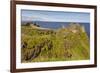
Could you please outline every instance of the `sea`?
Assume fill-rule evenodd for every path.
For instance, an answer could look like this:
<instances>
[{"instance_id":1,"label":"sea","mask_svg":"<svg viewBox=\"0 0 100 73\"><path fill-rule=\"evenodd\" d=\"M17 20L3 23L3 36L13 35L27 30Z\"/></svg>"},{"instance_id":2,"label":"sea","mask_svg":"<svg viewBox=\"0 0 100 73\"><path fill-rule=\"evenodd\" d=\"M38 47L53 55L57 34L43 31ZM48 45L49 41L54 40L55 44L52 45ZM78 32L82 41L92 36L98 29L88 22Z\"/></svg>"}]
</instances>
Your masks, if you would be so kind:
<instances>
[{"instance_id":1,"label":"sea","mask_svg":"<svg viewBox=\"0 0 100 73\"><path fill-rule=\"evenodd\" d=\"M35 23L39 25L40 27L53 29L57 29L62 27L63 26L67 27L70 23L79 23L79 24L84 26L87 34L90 39L90 23L86 23L78 22L52 22L40 21L32 21L33 25Z\"/></svg>"}]
</instances>

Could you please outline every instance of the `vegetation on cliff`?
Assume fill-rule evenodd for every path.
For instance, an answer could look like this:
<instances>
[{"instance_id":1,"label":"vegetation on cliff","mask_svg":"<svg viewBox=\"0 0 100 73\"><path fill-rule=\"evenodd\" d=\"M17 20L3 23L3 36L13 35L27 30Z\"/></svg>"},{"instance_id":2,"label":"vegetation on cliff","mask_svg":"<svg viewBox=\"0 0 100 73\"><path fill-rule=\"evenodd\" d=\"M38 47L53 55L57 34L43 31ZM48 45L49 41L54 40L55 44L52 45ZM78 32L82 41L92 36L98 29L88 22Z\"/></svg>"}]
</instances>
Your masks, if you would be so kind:
<instances>
[{"instance_id":1,"label":"vegetation on cliff","mask_svg":"<svg viewBox=\"0 0 100 73\"><path fill-rule=\"evenodd\" d=\"M36 27L35 25L23 26L22 24L21 29L21 61L24 62L39 62L56 61L62 61L81 60L85 60L90 58L90 52L89 39L86 32L85 33L85 29L84 26L81 25L76 23L72 23L70 24L69 25L69 26L53 30L41 28L40 26Z\"/></svg>"}]
</instances>

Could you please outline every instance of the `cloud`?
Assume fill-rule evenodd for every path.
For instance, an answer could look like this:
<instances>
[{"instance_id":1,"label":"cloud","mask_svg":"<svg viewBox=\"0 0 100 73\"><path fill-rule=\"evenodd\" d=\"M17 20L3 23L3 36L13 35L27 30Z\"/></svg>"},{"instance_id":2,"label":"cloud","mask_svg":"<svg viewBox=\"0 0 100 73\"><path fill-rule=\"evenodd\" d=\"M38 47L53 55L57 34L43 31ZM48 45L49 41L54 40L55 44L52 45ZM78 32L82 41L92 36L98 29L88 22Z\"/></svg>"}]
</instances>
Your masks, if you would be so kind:
<instances>
[{"instance_id":1,"label":"cloud","mask_svg":"<svg viewBox=\"0 0 100 73\"><path fill-rule=\"evenodd\" d=\"M56 12L50 11L36 11L32 10L34 11L23 11L22 14L22 21L48 21L52 22L50 21L55 22L90 22L90 14L88 13L84 13L70 12L58 12L54 11Z\"/></svg>"},{"instance_id":2,"label":"cloud","mask_svg":"<svg viewBox=\"0 0 100 73\"><path fill-rule=\"evenodd\" d=\"M22 16L22 21L41 21L39 20L45 21L46 19L42 17L32 16Z\"/></svg>"}]
</instances>

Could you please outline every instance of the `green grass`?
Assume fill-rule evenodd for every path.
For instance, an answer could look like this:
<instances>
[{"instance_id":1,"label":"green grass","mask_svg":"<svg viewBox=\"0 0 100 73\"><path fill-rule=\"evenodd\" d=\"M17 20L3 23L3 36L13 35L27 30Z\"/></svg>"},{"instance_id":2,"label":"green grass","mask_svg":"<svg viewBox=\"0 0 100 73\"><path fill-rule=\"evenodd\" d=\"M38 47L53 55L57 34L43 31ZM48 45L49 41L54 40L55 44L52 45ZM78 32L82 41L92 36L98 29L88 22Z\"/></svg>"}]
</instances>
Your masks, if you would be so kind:
<instances>
[{"instance_id":1,"label":"green grass","mask_svg":"<svg viewBox=\"0 0 100 73\"><path fill-rule=\"evenodd\" d=\"M22 43L27 43L27 45L23 48L22 46L21 51L21 61L24 62L40 62L57 61L62 61L79 60L86 60L90 58L90 52L89 39L86 33L87 32L82 32L81 30L81 26L77 26L77 24L75 27L79 28L75 30L79 30L75 33L74 33L71 31L73 27L68 27L55 30L42 30L33 28L30 26L21 26L21 43L24 44ZM33 55L36 55L36 57L32 58ZM39 46L43 46L41 48L37 47ZM41 51L38 53L39 48ZM38 54L35 53L36 51ZM34 51L35 49L35 52Z\"/></svg>"}]
</instances>

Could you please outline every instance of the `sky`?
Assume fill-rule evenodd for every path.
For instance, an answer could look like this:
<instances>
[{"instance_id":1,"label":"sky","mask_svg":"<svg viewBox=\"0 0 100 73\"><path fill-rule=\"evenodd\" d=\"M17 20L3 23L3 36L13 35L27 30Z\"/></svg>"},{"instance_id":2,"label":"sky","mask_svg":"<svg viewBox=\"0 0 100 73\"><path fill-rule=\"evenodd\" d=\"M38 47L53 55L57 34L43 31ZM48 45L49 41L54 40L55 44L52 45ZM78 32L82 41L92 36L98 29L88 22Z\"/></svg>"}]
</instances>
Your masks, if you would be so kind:
<instances>
[{"instance_id":1,"label":"sky","mask_svg":"<svg viewBox=\"0 0 100 73\"><path fill-rule=\"evenodd\" d=\"M22 21L42 21L55 22L80 22L89 23L90 21L90 13L78 12L74 12L60 11L51 11L37 10L21 10L21 17Z\"/></svg>"}]
</instances>

